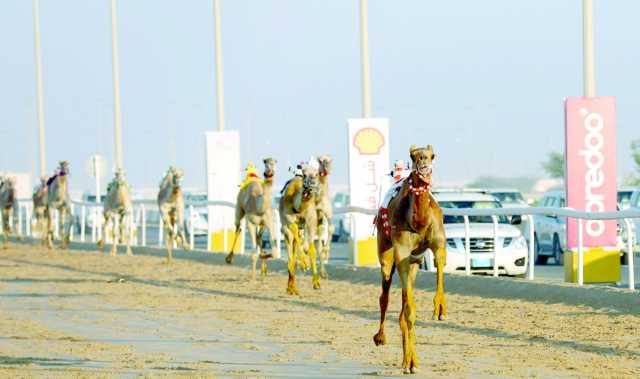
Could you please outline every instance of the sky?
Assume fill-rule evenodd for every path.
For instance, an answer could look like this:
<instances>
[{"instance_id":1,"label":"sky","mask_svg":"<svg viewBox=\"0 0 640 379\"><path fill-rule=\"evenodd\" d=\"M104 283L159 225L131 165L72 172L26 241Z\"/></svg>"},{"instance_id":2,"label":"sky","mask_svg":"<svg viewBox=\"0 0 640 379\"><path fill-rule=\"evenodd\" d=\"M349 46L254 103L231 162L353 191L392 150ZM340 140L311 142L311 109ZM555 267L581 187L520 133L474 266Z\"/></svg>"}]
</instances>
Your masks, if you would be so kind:
<instances>
[{"instance_id":1,"label":"sky","mask_svg":"<svg viewBox=\"0 0 640 379\"><path fill-rule=\"evenodd\" d=\"M486 1L369 0L369 22L373 116L390 118L391 159L408 159L408 146L432 144L436 152L435 177L442 183L462 183L481 175L543 177L541 163L549 152L564 149L563 98L582 94L582 27L581 0ZM271 156L279 160L278 182L286 180L288 165L315 155L328 154L334 157L333 185L347 184L347 119L361 116L359 0L220 0L226 128L240 130L242 164ZM164 171L172 162L186 170L185 185L205 189L204 132L216 129L214 24L212 0L119 0L118 7L124 165L132 187L156 187ZM86 169L87 158L97 152L113 162L113 102L109 0L40 0L47 163L47 172L52 172L58 160L71 161L71 187L89 189L93 182ZM32 0L0 0L0 170L38 172L38 157ZM640 25L634 18L640 11L640 2L634 0L594 1L596 94L617 97L618 177L633 171L629 142L640 137L640 98L636 91L640 78Z\"/></svg>"}]
</instances>

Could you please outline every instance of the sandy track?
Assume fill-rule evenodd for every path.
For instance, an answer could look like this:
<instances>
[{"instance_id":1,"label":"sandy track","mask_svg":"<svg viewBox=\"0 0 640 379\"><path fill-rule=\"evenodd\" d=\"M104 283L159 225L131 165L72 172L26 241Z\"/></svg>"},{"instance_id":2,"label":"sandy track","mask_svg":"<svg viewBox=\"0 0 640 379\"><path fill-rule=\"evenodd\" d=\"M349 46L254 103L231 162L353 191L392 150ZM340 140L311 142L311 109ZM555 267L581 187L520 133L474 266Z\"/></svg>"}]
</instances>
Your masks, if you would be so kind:
<instances>
[{"instance_id":1,"label":"sandy track","mask_svg":"<svg viewBox=\"0 0 640 379\"><path fill-rule=\"evenodd\" d=\"M90 251L50 252L34 246L15 246L0 253L0 377L120 377L124 376L169 377L216 377L331 376L335 377L392 376L400 373L401 346L398 326L399 289L393 288L386 333L388 345L375 348L371 339L377 328L379 287L368 276L335 275L342 279L324 282L321 291L312 290L309 276L300 277L301 298L285 295L286 278L282 270L252 283L246 267L219 265L220 259L187 260L178 259L168 268L158 256L111 257ZM429 377L640 377L640 315L633 308L607 309L605 299L591 307L572 301L533 301L544 296L537 292L528 300L470 295L466 295L451 277L452 293L448 293L449 321L443 322L430 321L432 291L418 290L417 350L421 359L422 375Z\"/></svg>"}]
</instances>

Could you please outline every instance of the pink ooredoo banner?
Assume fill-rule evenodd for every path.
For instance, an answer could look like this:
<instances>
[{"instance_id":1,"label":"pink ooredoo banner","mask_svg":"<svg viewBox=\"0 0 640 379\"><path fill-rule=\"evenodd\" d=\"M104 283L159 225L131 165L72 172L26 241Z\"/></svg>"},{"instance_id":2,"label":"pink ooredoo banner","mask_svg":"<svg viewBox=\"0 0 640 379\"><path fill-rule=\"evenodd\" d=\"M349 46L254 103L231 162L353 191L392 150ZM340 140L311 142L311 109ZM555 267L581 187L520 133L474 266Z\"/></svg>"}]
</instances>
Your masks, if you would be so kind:
<instances>
[{"instance_id":1,"label":"pink ooredoo banner","mask_svg":"<svg viewBox=\"0 0 640 379\"><path fill-rule=\"evenodd\" d=\"M616 171L615 97L570 97L565 100L565 171L565 179L567 195L567 206L579 211L596 212L615 211L617 198ZM616 220L583 220L583 247L606 247L616 246ZM569 249L578 249L578 224L576 219L569 219L567 223L567 245Z\"/></svg>"}]
</instances>

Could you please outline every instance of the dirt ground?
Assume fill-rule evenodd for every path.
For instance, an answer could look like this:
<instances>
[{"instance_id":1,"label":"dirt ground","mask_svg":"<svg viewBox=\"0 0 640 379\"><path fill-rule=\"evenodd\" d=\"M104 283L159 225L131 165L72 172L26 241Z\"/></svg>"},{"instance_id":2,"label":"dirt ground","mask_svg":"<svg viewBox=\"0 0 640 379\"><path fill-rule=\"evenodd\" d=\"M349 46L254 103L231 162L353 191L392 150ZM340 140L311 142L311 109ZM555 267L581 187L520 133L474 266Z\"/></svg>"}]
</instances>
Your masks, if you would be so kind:
<instances>
[{"instance_id":1,"label":"dirt ground","mask_svg":"<svg viewBox=\"0 0 640 379\"><path fill-rule=\"evenodd\" d=\"M400 376L401 343L398 325L399 289L393 288L386 329L387 345L375 348L372 341L379 319L377 281L328 280L318 292L311 288L309 275L299 276L300 298L285 295L286 277L282 270L251 282L247 267L240 265L228 266L214 262L179 259L167 267L162 256L142 255L113 257L92 251L48 251L34 245L13 245L9 250L0 250L0 377L30 378L37 377L346 377ZM449 378L473 377L640 378L640 314L578 305L448 294L449 318L444 322L430 321L433 292L418 289L416 296L418 307L417 348L421 361L420 377Z\"/></svg>"}]
</instances>

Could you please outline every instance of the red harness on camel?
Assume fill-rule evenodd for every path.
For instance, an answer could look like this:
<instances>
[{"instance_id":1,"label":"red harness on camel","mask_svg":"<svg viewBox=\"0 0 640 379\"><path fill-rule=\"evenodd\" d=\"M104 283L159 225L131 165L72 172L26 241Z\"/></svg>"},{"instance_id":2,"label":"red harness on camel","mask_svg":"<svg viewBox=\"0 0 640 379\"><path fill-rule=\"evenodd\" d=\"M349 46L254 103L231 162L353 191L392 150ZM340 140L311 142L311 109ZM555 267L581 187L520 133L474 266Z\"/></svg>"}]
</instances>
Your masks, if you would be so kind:
<instances>
[{"instance_id":1,"label":"red harness on camel","mask_svg":"<svg viewBox=\"0 0 640 379\"><path fill-rule=\"evenodd\" d=\"M391 238L392 224L389 219L388 209L385 207L380 207L378 214L374 219L373 224L375 225L379 216L382 228L387 237ZM417 196L430 192L430 182L426 182L419 180L415 185L414 183L413 174L405 180L408 180L409 190L411 193ZM389 206L386 203L385 206ZM398 195L396 194L394 197Z\"/></svg>"}]
</instances>

